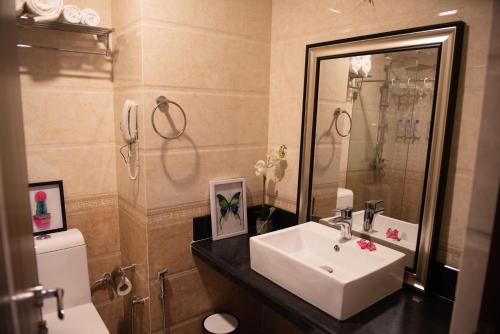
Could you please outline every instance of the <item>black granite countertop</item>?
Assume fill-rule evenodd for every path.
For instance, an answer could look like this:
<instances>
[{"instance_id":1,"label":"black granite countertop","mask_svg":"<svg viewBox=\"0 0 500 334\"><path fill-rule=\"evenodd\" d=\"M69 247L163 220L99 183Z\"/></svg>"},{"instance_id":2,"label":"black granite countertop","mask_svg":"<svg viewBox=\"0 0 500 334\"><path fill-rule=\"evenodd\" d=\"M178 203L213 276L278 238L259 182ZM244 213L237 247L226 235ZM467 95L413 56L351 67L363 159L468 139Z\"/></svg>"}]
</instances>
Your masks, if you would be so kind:
<instances>
[{"instance_id":1,"label":"black granite countertop","mask_svg":"<svg viewBox=\"0 0 500 334\"><path fill-rule=\"evenodd\" d=\"M306 333L334 333L338 334L349 333L358 333L362 334L377 333L389 334L394 333L448 333L453 304L446 300L432 296L426 296L408 288L404 288L370 307L351 318L344 321L339 321L267 279L250 268L249 235L244 235L215 241L210 239L193 242L192 247L192 253L200 258L221 273L256 296L264 303L280 314Z\"/></svg>"}]
</instances>

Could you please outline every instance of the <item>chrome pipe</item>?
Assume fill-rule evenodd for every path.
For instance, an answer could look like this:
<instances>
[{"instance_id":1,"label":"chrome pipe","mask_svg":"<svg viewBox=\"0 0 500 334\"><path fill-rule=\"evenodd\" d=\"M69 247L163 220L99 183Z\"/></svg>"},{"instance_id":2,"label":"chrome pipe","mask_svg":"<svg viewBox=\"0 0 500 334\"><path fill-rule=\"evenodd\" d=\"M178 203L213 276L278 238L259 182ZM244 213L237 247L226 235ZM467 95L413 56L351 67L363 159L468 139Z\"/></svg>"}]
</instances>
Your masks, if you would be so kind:
<instances>
[{"instance_id":1,"label":"chrome pipe","mask_svg":"<svg viewBox=\"0 0 500 334\"><path fill-rule=\"evenodd\" d=\"M135 313L135 309L136 305L144 305L145 301L146 301L150 298L148 297L142 297L134 296L132 300L131 309L131 334L134 334Z\"/></svg>"}]
</instances>

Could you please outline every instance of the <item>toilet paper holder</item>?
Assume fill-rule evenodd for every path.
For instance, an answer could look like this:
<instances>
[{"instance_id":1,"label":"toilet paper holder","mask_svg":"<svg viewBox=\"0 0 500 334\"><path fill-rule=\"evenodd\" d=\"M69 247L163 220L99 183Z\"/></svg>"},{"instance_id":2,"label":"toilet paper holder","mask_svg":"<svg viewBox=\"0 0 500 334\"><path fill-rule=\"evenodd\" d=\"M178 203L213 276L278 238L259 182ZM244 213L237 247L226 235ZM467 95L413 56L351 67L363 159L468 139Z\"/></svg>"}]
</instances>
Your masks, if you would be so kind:
<instances>
[{"instance_id":1,"label":"toilet paper holder","mask_svg":"<svg viewBox=\"0 0 500 334\"><path fill-rule=\"evenodd\" d=\"M115 294L119 296L124 296L130 293L132 289L132 284L127 277L127 272L135 272L136 264L132 264L124 267L115 267L111 274L111 281Z\"/></svg>"},{"instance_id":2,"label":"toilet paper holder","mask_svg":"<svg viewBox=\"0 0 500 334\"><path fill-rule=\"evenodd\" d=\"M133 263L129 265L124 267L122 267L118 270L120 271L124 274L126 274L128 272L135 272L136 266L136 265L137 264Z\"/></svg>"},{"instance_id":3,"label":"toilet paper holder","mask_svg":"<svg viewBox=\"0 0 500 334\"><path fill-rule=\"evenodd\" d=\"M111 286L114 294L117 295L123 295L123 293L128 294L131 289L131 283L128 279L126 274L129 272L135 272L136 264L132 264L122 267L115 267L112 272L106 272L101 275L101 277L94 282L91 287L91 292L99 286L105 284ZM124 290L119 291L121 287ZM126 287L129 285L130 289Z\"/></svg>"}]
</instances>

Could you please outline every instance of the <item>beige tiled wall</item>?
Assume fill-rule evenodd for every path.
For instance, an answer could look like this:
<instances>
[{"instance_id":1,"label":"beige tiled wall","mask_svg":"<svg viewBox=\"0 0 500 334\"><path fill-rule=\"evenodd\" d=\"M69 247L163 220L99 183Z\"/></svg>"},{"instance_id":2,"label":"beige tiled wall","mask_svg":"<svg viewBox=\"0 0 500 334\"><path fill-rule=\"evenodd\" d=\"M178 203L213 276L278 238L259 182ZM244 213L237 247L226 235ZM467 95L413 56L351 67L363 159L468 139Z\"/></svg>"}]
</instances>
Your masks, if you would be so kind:
<instances>
[{"instance_id":1,"label":"beige tiled wall","mask_svg":"<svg viewBox=\"0 0 500 334\"><path fill-rule=\"evenodd\" d=\"M475 145L477 141L486 67L486 57L489 35L489 20L492 1L488 0L472 1L450 0L437 2L432 0L392 1L376 1L374 7L363 1L352 1L346 0L333 2L326 0L303 1L297 0L274 0L272 11L271 63L269 127L269 147L285 143L288 147L289 164L298 163L299 155L305 48L306 44L387 31L459 20L466 21L467 28L458 104L456 115L445 211L439 248L439 260L454 267L460 267L468 206L470 199L473 164L476 152ZM276 187L280 196L286 199L294 199L297 188L297 168L290 168L296 172L288 174ZM438 16L439 12L457 8L458 14L449 16ZM340 10L341 14L333 13L329 8Z\"/></svg>"},{"instance_id":2,"label":"beige tiled wall","mask_svg":"<svg viewBox=\"0 0 500 334\"><path fill-rule=\"evenodd\" d=\"M23 109L29 177L30 182L60 180L64 182L66 212L68 228L77 228L83 233L87 246L87 253L90 281L96 280L103 272L111 270L122 263L120 248L117 193L113 101L112 62L106 57L20 48L19 53ZM118 333L123 316L123 303L121 298L115 298L110 290L102 287L92 291L92 299L104 321L112 333ZM43 33L18 29L19 40L31 43L57 45L69 48L95 47L96 42L83 36L78 40L71 34L55 32ZM98 0L74 0L75 5L95 8L101 16L103 26L111 26L111 2Z\"/></svg>"},{"instance_id":3,"label":"beige tiled wall","mask_svg":"<svg viewBox=\"0 0 500 334\"><path fill-rule=\"evenodd\" d=\"M499 87L500 71L500 41L495 33L500 27L500 4L497 0L493 5L490 42L488 56L486 82L489 84L485 87L484 104L480 122L480 130L473 179L472 196L463 257L463 266L458 279L456 296L450 328L451 333L462 334L476 332L484 332L494 327L494 311L487 317L483 316L492 310L485 305L491 305L495 295L491 293L493 284L498 262L498 252L493 251L498 248L493 243L498 242L498 207L500 175L500 157L497 150L500 145L500 137L498 133L498 125L500 121L500 115L497 108L500 103Z\"/></svg>"},{"instance_id":4,"label":"beige tiled wall","mask_svg":"<svg viewBox=\"0 0 500 334\"><path fill-rule=\"evenodd\" d=\"M320 73L318 99L318 110L316 122L316 136L313 186L312 193L314 204L312 213L315 217L322 218L332 216L332 211L336 206L337 189L345 180L345 175L347 167L347 160L343 154L345 147L349 145L349 137L342 137L336 133L336 126L341 133L347 133L349 125L345 115L340 115L335 126L334 111L338 108L352 114L352 104L347 97L348 85L349 59L337 59L322 63Z\"/></svg>"},{"instance_id":5,"label":"beige tiled wall","mask_svg":"<svg viewBox=\"0 0 500 334\"><path fill-rule=\"evenodd\" d=\"M141 264L133 278L144 296L151 296L135 323L146 332L161 331L161 308L159 302L157 272L165 267L168 271L167 282L167 323L172 332L193 332L195 327L199 332L201 319L209 312L223 308L232 309L246 317L259 314L259 305L227 280L196 261L191 254L192 228L193 217L209 214L208 181L217 178L246 177L250 203L259 197L261 180L254 175L253 164L264 157L267 149L269 89L271 2L266 0L252 1L232 1L214 0L209 3L201 0L177 1L145 0L141 1L113 2L113 20L116 30L114 37L114 108L117 121L124 100L132 98L139 104L139 126L141 173L138 181L128 181L124 164L118 158L117 167L122 254L124 259ZM184 135L177 140L164 141L153 130L150 117L160 94L180 104L186 112L187 126ZM159 128L163 133L172 133L173 129L159 111L155 118ZM182 118L174 106L169 112L177 127L182 127ZM246 327L251 333L255 332L259 321L249 321ZM237 310L245 305L254 305L257 309L249 313ZM128 298L125 302L125 313L128 322L130 305ZM117 150L122 143L120 133L116 131ZM241 303L233 303L234 293L242 298Z\"/></svg>"}]
</instances>

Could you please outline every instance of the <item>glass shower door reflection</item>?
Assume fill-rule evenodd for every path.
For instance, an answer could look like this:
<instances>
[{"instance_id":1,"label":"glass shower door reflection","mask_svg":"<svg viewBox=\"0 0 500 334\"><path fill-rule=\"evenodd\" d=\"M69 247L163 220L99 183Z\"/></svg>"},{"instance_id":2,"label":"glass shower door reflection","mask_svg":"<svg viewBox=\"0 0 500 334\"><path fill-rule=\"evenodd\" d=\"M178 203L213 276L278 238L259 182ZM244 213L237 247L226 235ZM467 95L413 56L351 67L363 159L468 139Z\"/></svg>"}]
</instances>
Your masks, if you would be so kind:
<instances>
[{"instance_id":1,"label":"glass shower door reflection","mask_svg":"<svg viewBox=\"0 0 500 334\"><path fill-rule=\"evenodd\" d=\"M354 194L354 211L363 210L365 201L375 199L384 199L385 215L416 224L420 222L420 211L428 149L429 129L431 124L434 93L434 84L438 54L435 48L372 55L372 71L369 77L350 77L352 109L352 130L350 135L347 168L345 176L345 187L352 190Z\"/></svg>"}]
</instances>

